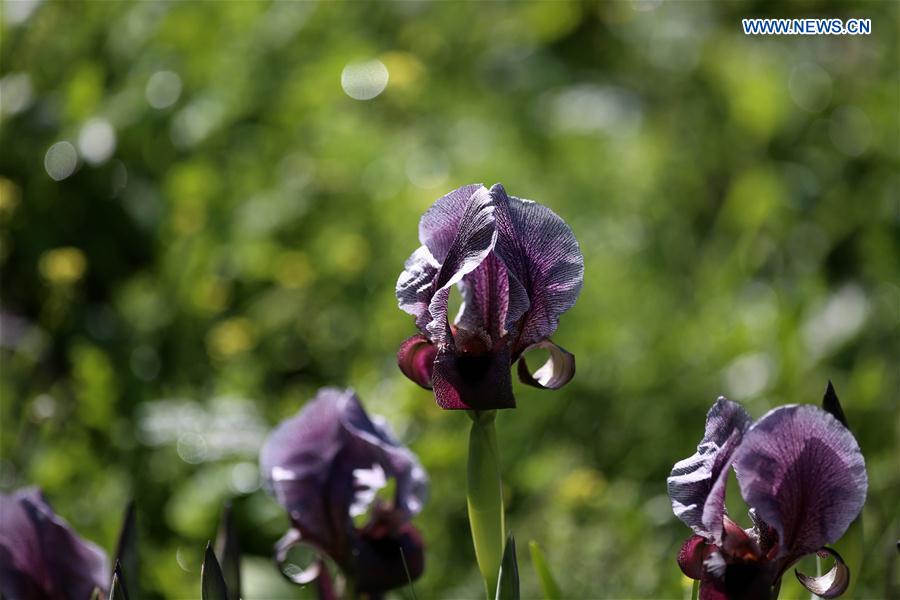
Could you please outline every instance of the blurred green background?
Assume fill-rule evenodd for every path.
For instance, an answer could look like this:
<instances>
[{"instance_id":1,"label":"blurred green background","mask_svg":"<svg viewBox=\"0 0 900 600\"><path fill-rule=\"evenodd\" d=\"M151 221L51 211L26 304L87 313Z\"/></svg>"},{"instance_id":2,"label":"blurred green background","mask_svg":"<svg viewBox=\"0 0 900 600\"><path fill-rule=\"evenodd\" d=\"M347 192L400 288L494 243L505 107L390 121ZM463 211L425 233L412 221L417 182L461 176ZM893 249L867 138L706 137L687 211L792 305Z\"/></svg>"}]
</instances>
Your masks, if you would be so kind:
<instances>
[{"instance_id":1,"label":"blurred green background","mask_svg":"<svg viewBox=\"0 0 900 600\"><path fill-rule=\"evenodd\" d=\"M817 403L831 377L867 460L871 488L864 514L865 546L856 597L883 598L896 592L899 478L897 435L900 223L898 169L898 3L615 2L603 3L24 2L3 3L0 159L0 254L2 281L1 488L40 484L57 510L85 536L112 550L125 500L137 498L146 597L197 598L201 555L225 498L233 498L245 560L246 598L304 597L284 587L267 556L288 523L279 506L258 489L256 456L264 435L325 385L354 386L371 413L383 414L422 459L432 478L431 499L417 521L428 543L427 574L415 585L419 597L476 598L482 592L467 527L463 488L468 420L462 412L445 412L395 368L396 347L415 327L395 305L394 282L417 241L418 217L438 196L466 182L503 183L511 194L540 200L567 220L582 245L587 270L580 301L562 320L554 340L578 356L578 375L564 390L548 393L516 385L519 408L498 418L509 520L518 540L524 597L538 593L525 542L539 539L567 597L682 597L688 592L674 557L688 531L671 513L664 482L673 462L691 454L702 433L705 412L719 393L743 402L755 418L779 403ZM739 19L752 16L872 18L872 36L744 37Z\"/></svg>"}]
</instances>

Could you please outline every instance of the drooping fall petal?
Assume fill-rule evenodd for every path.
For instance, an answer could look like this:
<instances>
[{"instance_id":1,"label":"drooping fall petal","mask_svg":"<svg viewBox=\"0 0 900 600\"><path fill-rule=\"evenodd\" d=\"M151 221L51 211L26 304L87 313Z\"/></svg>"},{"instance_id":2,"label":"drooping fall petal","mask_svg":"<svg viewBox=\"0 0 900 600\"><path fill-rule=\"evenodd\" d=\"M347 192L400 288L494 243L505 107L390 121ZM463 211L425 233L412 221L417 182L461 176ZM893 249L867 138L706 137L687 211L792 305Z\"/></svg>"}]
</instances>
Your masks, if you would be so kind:
<instances>
[{"instance_id":1,"label":"drooping fall petal","mask_svg":"<svg viewBox=\"0 0 900 600\"><path fill-rule=\"evenodd\" d=\"M531 386L547 389L559 389L569 382L575 375L575 356L548 339L537 342L526 348L518 362L518 373L520 381ZM548 350L550 356L544 364L532 373L527 364L525 354L529 349L542 348Z\"/></svg>"},{"instance_id":2,"label":"drooping fall petal","mask_svg":"<svg viewBox=\"0 0 900 600\"><path fill-rule=\"evenodd\" d=\"M434 363L437 353L437 349L424 335L417 334L404 341L401 345L397 355L398 364L402 372L410 379L424 388L428 389L432 388L431 380Z\"/></svg>"},{"instance_id":3,"label":"drooping fall petal","mask_svg":"<svg viewBox=\"0 0 900 600\"><path fill-rule=\"evenodd\" d=\"M822 548L817 554L822 558L832 557L835 562L831 569L825 574L818 576L806 576L795 569L795 575L803 586L814 595L827 600L839 597L848 588L850 581L850 574L849 569L841 557L835 550L828 548Z\"/></svg>"}]
</instances>

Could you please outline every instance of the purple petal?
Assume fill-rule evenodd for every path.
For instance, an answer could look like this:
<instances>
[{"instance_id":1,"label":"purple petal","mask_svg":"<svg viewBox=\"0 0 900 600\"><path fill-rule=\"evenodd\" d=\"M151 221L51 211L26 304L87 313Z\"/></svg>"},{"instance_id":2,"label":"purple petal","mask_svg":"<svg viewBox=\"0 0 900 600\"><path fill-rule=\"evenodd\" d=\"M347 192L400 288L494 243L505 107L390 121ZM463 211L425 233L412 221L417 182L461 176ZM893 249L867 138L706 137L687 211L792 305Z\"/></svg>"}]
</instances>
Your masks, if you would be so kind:
<instances>
[{"instance_id":1,"label":"purple petal","mask_svg":"<svg viewBox=\"0 0 900 600\"><path fill-rule=\"evenodd\" d=\"M459 230L462 217L472 197L475 193L485 189L482 184L471 184L459 188L438 199L421 217L419 225L419 234L420 242L427 248L438 263L444 263Z\"/></svg>"},{"instance_id":2,"label":"purple petal","mask_svg":"<svg viewBox=\"0 0 900 600\"><path fill-rule=\"evenodd\" d=\"M700 580L702 576L704 562L715 548L707 543L706 539L701 536L693 535L684 542L679 552L677 559L679 566L684 574L691 579Z\"/></svg>"},{"instance_id":3,"label":"purple petal","mask_svg":"<svg viewBox=\"0 0 900 600\"><path fill-rule=\"evenodd\" d=\"M518 375L522 383L543 389L558 389L564 386L575 376L575 356L549 340L542 340L525 348L521 357L518 362ZM529 349L542 348L549 350L550 355L547 361L532 374L529 369L525 359L525 354Z\"/></svg>"},{"instance_id":4,"label":"purple petal","mask_svg":"<svg viewBox=\"0 0 900 600\"><path fill-rule=\"evenodd\" d=\"M518 340L513 349L513 357L529 345L550 336L556 329L560 315L574 305L583 284L584 262L578 243L568 225L550 209L531 201L508 196L501 184L495 184L490 191L497 206L496 216L499 233L496 251L510 272L510 305L507 317L510 331L518 321ZM513 290L520 286L526 292L529 302L514 301Z\"/></svg>"},{"instance_id":5,"label":"purple petal","mask_svg":"<svg viewBox=\"0 0 900 600\"><path fill-rule=\"evenodd\" d=\"M705 433L694 455L675 464L667 481L668 491L675 515L698 534L715 543L721 542L727 477L734 453L751 421L750 417L740 405L721 396L707 414Z\"/></svg>"},{"instance_id":6,"label":"purple petal","mask_svg":"<svg viewBox=\"0 0 900 600\"><path fill-rule=\"evenodd\" d=\"M510 301L509 277L503 262L492 252L476 269L464 277L459 285L463 300L457 323L459 327L471 331L483 331L493 340L498 340L506 334L507 314Z\"/></svg>"},{"instance_id":7,"label":"purple petal","mask_svg":"<svg viewBox=\"0 0 900 600\"><path fill-rule=\"evenodd\" d=\"M395 291L399 307L416 318L416 325L423 331L432 318L428 310L429 304L434 294L433 283L440 266L425 246L420 246L406 261L404 270L398 278Z\"/></svg>"},{"instance_id":8,"label":"purple petal","mask_svg":"<svg viewBox=\"0 0 900 600\"><path fill-rule=\"evenodd\" d=\"M826 544L836 541L858 515L864 503L867 489L867 478L863 456L853 435L832 415L812 405L792 405L773 409L751 427L746 434L734 462L743 498L758 513L759 517L777 531L780 545L779 556L800 556L814 552Z\"/></svg>"},{"instance_id":9,"label":"purple petal","mask_svg":"<svg viewBox=\"0 0 900 600\"><path fill-rule=\"evenodd\" d=\"M437 351L436 347L424 336L419 333L404 341L401 345L397 355L398 364L401 370L408 378L426 389L432 389L431 376Z\"/></svg>"},{"instance_id":10,"label":"purple petal","mask_svg":"<svg viewBox=\"0 0 900 600\"><path fill-rule=\"evenodd\" d=\"M29 488L7 495L0 493L0 595L7 598L51 597L78 600L89 598L95 587L105 591L109 584L109 569L105 553L97 546L80 538L65 520L56 515L36 488Z\"/></svg>"},{"instance_id":11,"label":"purple petal","mask_svg":"<svg viewBox=\"0 0 900 600\"><path fill-rule=\"evenodd\" d=\"M384 424L369 419L352 390L322 389L296 416L281 423L268 438L261 452L261 468L267 484L277 499L288 511L294 525L306 542L317 546L346 568L352 563L352 546L356 536L351 514L370 492L363 478L370 473L378 473L382 479L396 479L396 490L391 517L401 522L420 511L427 491L427 478L415 456L391 435Z\"/></svg>"},{"instance_id":12,"label":"purple petal","mask_svg":"<svg viewBox=\"0 0 900 600\"><path fill-rule=\"evenodd\" d=\"M385 531L377 529L363 532L357 548L357 569L356 592L368 594L377 594L407 585L410 581L419 578L424 570L424 544L418 530L407 522L397 531L387 535Z\"/></svg>"},{"instance_id":13,"label":"purple petal","mask_svg":"<svg viewBox=\"0 0 900 600\"><path fill-rule=\"evenodd\" d=\"M823 575L814 577L804 575L795 569L795 574L801 585L813 594L826 600L836 598L843 594L849 586L850 580L850 571L840 555L835 550L828 548L822 548L817 554L823 558L833 557L835 562L831 569Z\"/></svg>"},{"instance_id":14,"label":"purple petal","mask_svg":"<svg viewBox=\"0 0 900 600\"><path fill-rule=\"evenodd\" d=\"M495 205L492 196L482 187L474 193L467 204L459 220L456 235L448 250L433 284L433 295L428 308L432 320L426 327L434 343L443 344L451 342L447 314L450 289L466 275L478 268L494 248L497 237L494 218Z\"/></svg>"},{"instance_id":15,"label":"purple petal","mask_svg":"<svg viewBox=\"0 0 900 600\"><path fill-rule=\"evenodd\" d=\"M436 400L439 406L445 409L465 409L484 410L515 407L515 400L512 391L510 369L510 354L508 345L503 341L496 346L484 352L472 353L457 353L455 349L447 347L439 351L434 364L433 383Z\"/></svg>"}]
</instances>

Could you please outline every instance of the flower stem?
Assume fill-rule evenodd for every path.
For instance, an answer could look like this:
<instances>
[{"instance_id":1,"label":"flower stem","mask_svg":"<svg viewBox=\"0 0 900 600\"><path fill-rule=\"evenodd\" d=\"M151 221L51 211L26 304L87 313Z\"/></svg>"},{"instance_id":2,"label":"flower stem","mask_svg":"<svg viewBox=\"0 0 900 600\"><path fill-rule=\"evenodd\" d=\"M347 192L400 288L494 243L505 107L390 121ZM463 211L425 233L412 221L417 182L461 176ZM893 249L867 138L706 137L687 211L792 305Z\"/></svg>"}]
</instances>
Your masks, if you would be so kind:
<instances>
[{"instance_id":1,"label":"flower stem","mask_svg":"<svg viewBox=\"0 0 900 600\"><path fill-rule=\"evenodd\" d=\"M470 433L467 473L467 500L469 519L478 566L484 580L488 599L492 599L496 593L498 575L504 548L505 533L502 486L495 428L496 411L470 411L469 415L473 422Z\"/></svg>"}]
</instances>

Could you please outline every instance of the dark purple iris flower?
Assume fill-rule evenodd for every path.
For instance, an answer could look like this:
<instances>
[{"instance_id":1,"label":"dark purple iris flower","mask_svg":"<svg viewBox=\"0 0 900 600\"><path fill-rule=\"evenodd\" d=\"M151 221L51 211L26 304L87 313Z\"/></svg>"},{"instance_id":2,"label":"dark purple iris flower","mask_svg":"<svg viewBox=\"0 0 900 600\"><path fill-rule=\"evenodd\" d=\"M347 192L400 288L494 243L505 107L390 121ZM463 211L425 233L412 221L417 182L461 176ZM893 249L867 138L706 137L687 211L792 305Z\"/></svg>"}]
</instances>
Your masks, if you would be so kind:
<instances>
[{"instance_id":1,"label":"dark purple iris flower","mask_svg":"<svg viewBox=\"0 0 900 600\"><path fill-rule=\"evenodd\" d=\"M34 600L47 599L88 600L95 589L100 589L104 595L109 583L109 571L106 554L97 546L80 538L65 520L56 515L37 488L26 488L10 494L0 494L0 595L7 600Z\"/></svg>"},{"instance_id":2,"label":"dark purple iris flower","mask_svg":"<svg viewBox=\"0 0 900 600\"><path fill-rule=\"evenodd\" d=\"M325 388L295 416L281 423L268 438L261 452L261 468L268 487L280 504L288 511L293 527L276 545L276 558L280 564L286 562L288 551L297 544L305 544L335 561L359 594L375 595L404 585L420 576L424 568L424 544L418 531L408 520L421 510L427 491L427 476L414 454L395 439L381 418L370 419L352 390ZM321 575L325 563L320 559L313 567L292 577L296 583L309 583ZM387 487L391 479L395 487L391 499L377 498L378 491ZM330 584L325 576L320 582L327 589ZM358 523L368 515L365 523Z\"/></svg>"},{"instance_id":3,"label":"dark purple iris flower","mask_svg":"<svg viewBox=\"0 0 900 600\"><path fill-rule=\"evenodd\" d=\"M822 598L835 598L848 588L850 573L839 554L825 545L837 542L860 512L867 494L867 476L863 456L853 435L834 415L813 405L788 405L773 409L755 423L740 405L721 396L708 413L705 434L694 455L675 464L667 483L675 515L696 532L684 544L677 559L684 574L700 582L700 598L706 600L735 599L768 599L777 597L782 575L803 556L815 553L836 559L832 570L819 578L796 574L802 585ZM726 482L733 466L743 499L749 507L753 528L745 530L728 517L725 508Z\"/></svg>"},{"instance_id":4,"label":"dark purple iris flower","mask_svg":"<svg viewBox=\"0 0 900 600\"><path fill-rule=\"evenodd\" d=\"M561 314L573 306L582 287L584 267L580 248L569 226L551 210L532 201L509 196L499 183L489 190L477 183L459 188L437 200L422 217L418 228L421 245L409 258L395 288L400 308L414 316L419 333L403 342L398 353L398 363L405 376L434 393L441 408L482 410L515 407L509 367L517 361L520 381L536 387L556 389L566 384L576 372L574 356L550 341ZM543 348L549 351L550 359L532 374L522 355L531 348ZM452 326L448 314L448 302L452 287L458 284L464 303Z\"/></svg>"}]
</instances>

